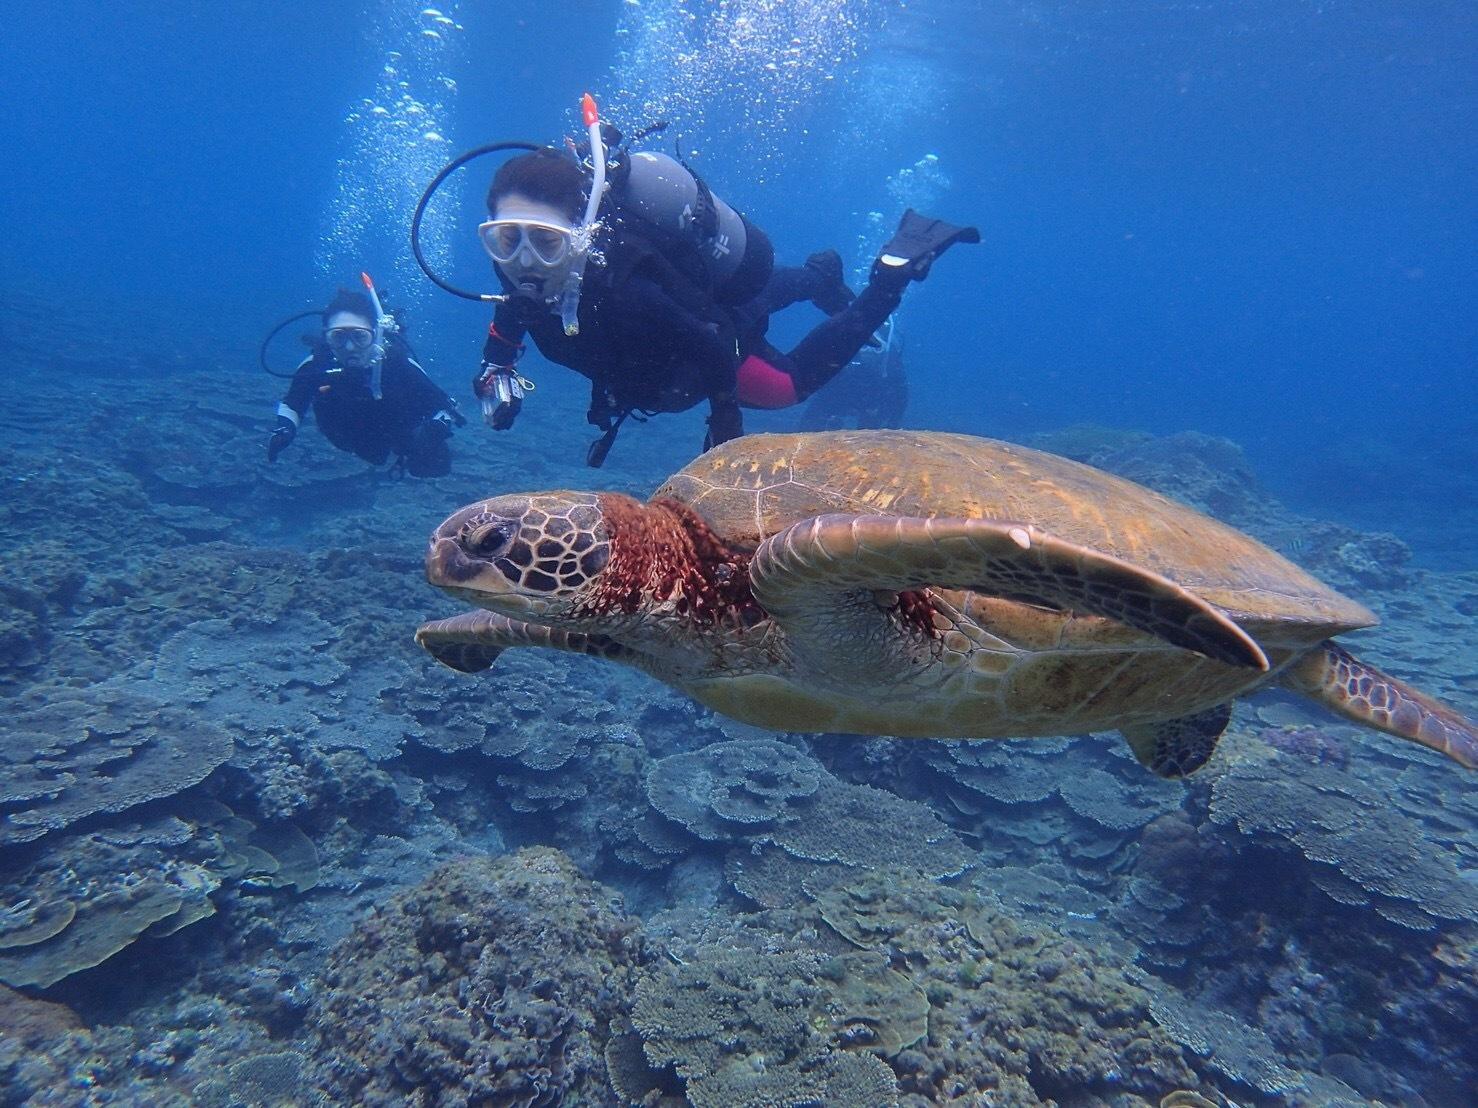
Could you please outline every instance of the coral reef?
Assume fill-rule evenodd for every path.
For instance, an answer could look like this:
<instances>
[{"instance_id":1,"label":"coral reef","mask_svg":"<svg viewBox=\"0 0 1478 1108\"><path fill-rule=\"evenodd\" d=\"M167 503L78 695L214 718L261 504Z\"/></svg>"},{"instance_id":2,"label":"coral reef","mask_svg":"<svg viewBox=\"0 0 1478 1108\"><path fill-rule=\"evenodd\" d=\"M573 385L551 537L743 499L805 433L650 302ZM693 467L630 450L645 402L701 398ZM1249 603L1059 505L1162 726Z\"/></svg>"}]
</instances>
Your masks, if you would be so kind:
<instances>
[{"instance_id":1,"label":"coral reef","mask_svg":"<svg viewBox=\"0 0 1478 1108\"><path fill-rule=\"evenodd\" d=\"M642 972L633 1019L651 1064L674 1064L704 1103L721 1103L763 1073L797 1084L796 1099L807 1089L805 1069L843 1050L868 1052L889 1060L903 1104L1044 1103L1063 1092L1155 1091L1193 1080L1176 1047L1150 1018L1150 994L1134 983L1131 971L1085 945L1024 924L980 893L949 888L910 870L858 870L835 867L804 882L807 898L797 913L765 913L729 921L705 919L662 940L672 965L659 961ZM717 1050L717 1044L738 1042L751 1054ZM805 1059L799 1072L776 1061ZM855 953L830 953L842 939Z\"/></svg>"},{"instance_id":2,"label":"coral reef","mask_svg":"<svg viewBox=\"0 0 1478 1108\"><path fill-rule=\"evenodd\" d=\"M892 866L916 868L932 877L961 874L971 863L971 852L928 807L879 789L839 781L803 750L772 739L746 739L715 743L693 753L672 755L654 763L646 779L647 798L662 816L704 840L774 845L794 858L857 867Z\"/></svg>"},{"instance_id":3,"label":"coral reef","mask_svg":"<svg viewBox=\"0 0 1478 1108\"><path fill-rule=\"evenodd\" d=\"M116 813L178 793L201 782L232 754L232 737L178 707L124 689L98 688L87 690L45 689L20 700L0 743L0 846L28 842L98 813Z\"/></svg>"},{"instance_id":4,"label":"coral reef","mask_svg":"<svg viewBox=\"0 0 1478 1108\"><path fill-rule=\"evenodd\" d=\"M253 390L208 348L184 354L177 326L120 354L49 323L46 305L5 297L1 332L15 363L0 455L0 665L9 725L0 739L0 982L0 1051L0 1100L20 1105L607 1104L1101 1104L1465 1104L1478 1075L1468 1044L1478 1013L1473 933L1478 804L1468 779L1412 745L1358 732L1276 692L1242 705L1209 768L1182 784L1146 776L1117 736L977 744L767 734L716 716L638 675L571 657L510 651L486 677L468 680L431 665L409 639L414 616L441 614L420 576L418 543L445 508L503 488L585 484L583 430L552 405L529 408L520 426L549 447L531 454L478 451L459 435L449 477L397 482L330 448L311 428L276 467L260 459L277 383ZM1232 443L1078 428L1039 443L1139 479L1241 526L1376 609L1385 623L1362 635L1361 654L1473 711L1478 574L1429 571L1431 535L1463 552L1461 519L1434 516L1416 553L1394 536L1297 516L1267 496ZM603 470L607 486L642 495L685 460L688 442L650 434ZM102 366L108 403L78 406L78 386Z\"/></svg>"},{"instance_id":5,"label":"coral reef","mask_svg":"<svg viewBox=\"0 0 1478 1108\"><path fill-rule=\"evenodd\" d=\"M631 1017L650 1066L672 1067L683 1080L687 1101L696 1108L764 1108L771 1105L808 1103L894 1105L898 1103L893 1072L871 1052L848 1053L847 1044L879 1042L893 1054L922 1035L927 1002L901 977L879 964L864 965L844 958L823 959L802 949L736 950L723 943L696 947L685 965L654 967L639 977Z\"/></svg>"},{"instance_id":6,"label":"coral reef","mask_svg":"<svg viewBox=\"0 0 1478 1108\"><path fill-rule=\"evenodd\" d=\"M497 859L469 858L442 868L420 885L395 895L334 952L324 975L322 997L311 1018L325 1091L339 1100L369 1105L542 1105L610 1102L604 1055L610 1020L623 1013L644 957L634 921L625 916L610 892L582 877L563 855L546 848L531 848Z\"/></svg>"},{"instance_id":7,"label":"coral reef","mask_svg":"<svg viewBox=\"0 0 1478 1108\"><path fill-rule=\"evenodd\" d=\"M217 803L196 797L173 802L174 813L69 836L52 836L0 880L0 902L11 906L0 913L0 980L15 986L48 986L107 961L142 938L164 939L216 913L218 900L239 888L267 889L290 888L301 894L318 882L318 851L302 832L289 823L259 828Z\"/></svg>"},{"instance_id":8,"label":"coral reef","mask_svg":"<svg viewBox=\"0 0 1478 1108\"><path fill-rule=\"evenodd\" d=\"M1244 834L1284 842L1296 848L1318 873L1331 866L1348 881L1339 884L1348 902L1360 889L1379 914L1402 926L1423 930L1436 928L1438 919L1478 921L1478 887L1464 878L1451 854L1416 821L1392 805L1388 794L1335 765L1275 753L1272 749L1242 746L1239 756L1224 763L1213 784L1211 818L1221 825L1234 825Z\"/></svg>"}]
</instances>

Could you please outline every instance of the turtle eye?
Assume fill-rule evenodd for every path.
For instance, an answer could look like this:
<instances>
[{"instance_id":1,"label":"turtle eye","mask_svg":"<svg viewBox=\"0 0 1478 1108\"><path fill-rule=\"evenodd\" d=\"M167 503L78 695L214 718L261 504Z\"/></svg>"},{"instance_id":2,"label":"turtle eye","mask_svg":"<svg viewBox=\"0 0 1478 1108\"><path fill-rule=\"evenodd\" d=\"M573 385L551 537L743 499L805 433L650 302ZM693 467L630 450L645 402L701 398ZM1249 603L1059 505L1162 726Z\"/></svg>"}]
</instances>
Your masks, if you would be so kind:
<instances>
[{"instance_id":1,"label":"turtle eye","mask_svg":"<svg viewBox=\"0 0 1478 1108\"><path fill-rule=\"evenodd\" d=\"M505 550L516 531L515 525L505 519L480 525L470 530L463 540L463 547L470 554L486 558L495 557Z\"/></svg>"}]
</instances>

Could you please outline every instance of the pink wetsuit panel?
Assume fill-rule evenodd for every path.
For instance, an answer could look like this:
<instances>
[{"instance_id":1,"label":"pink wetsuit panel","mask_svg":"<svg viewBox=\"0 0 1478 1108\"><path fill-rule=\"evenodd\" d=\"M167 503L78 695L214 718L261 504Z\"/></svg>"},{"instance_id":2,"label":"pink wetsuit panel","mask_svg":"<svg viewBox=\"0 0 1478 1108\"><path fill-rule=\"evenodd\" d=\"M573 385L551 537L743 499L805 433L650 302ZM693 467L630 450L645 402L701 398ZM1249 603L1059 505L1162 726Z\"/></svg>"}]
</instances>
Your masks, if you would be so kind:
<instances>
[{"instance_id":1,"label":"pink wetsuit panel","mask_svg":"<svg viewBox=\"0 0 1478 1108\"><path fill-rule=\"evenodd\" d=\"M752 408L771 409L785 408L796 403L798 398L792 378L761 358L751 355L737 368L737 399L741 405Z\"/></svg>"}]
</instances>

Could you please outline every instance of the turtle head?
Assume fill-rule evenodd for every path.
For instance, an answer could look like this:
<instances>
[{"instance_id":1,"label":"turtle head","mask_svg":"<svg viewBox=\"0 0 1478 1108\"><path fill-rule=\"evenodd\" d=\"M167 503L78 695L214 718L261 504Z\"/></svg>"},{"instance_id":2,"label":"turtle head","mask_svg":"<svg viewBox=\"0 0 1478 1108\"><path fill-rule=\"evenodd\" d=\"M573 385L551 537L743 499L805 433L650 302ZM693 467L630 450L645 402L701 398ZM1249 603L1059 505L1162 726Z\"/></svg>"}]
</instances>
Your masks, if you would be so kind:
<instances>
[{"instance_id":1,"label":"turtle head","mask_svg":"<svg viewBox=\"0 0 1478 1108\"><path fill-rule=\"evenodd\" d=\"M611 537L602 504L610 497L589 493L559 491L546 493L505 495L466 506L445 520L433 533L425 562L428 582L480 607L518 619L549 624L575 618L586 606L611 558Z\"/></svg>"}]
</instances>

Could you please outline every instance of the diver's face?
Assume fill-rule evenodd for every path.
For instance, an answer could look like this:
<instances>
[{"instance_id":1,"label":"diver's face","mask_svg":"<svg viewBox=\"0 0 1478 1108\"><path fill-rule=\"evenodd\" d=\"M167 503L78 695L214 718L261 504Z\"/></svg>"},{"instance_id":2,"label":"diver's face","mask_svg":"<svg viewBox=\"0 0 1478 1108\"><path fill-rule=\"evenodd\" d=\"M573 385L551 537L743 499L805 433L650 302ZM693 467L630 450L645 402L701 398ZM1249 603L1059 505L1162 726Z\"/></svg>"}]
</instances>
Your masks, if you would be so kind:
<instances>
[{"instance_id":1,"label":"diver's face","mask_svg":"<svg viewBox=\"0 0 1478 1108\"><path fill-rule=\"evenodd\" d=\"M373 364L381 355L382 351L375 343L373 321L366 317L350 311L340 311L330 316L325 322L324 337L339 364L348 368L364 368Z\"/></svg>"},{"instance_id":2,"label":"diver's face","mask_svg":"<svg viewBox=\"0 0 1478 1108\"><path fill-rule=\"evenodd\" d=\"M485 246L498 268L522 295L543 300L555 295L563 284L572 263L572 221L558 206L511 193L500 201L488 224L481 228Z\"/></svg>"}]
</instances>

